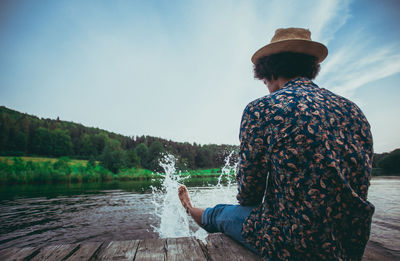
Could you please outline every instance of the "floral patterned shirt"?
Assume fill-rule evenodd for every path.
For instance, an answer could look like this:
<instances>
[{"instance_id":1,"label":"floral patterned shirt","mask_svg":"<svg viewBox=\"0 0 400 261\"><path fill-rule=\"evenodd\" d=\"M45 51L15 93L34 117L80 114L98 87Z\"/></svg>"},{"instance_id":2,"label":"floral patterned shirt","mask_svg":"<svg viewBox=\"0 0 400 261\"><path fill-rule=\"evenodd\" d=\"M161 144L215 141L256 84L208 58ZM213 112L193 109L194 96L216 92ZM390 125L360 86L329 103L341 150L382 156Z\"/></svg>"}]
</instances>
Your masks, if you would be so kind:
<instances>
[{"instance_id":1,"label":"floral patterned shirt","mask_svg":"<svg viewBox=\"0 0 400 261\"><path fill-rule=\"evenodd\" d=\"M373 146L369 124L360 109L350 101L316 85L308 79L302 77L287 82L283 88L271 94L253 101L245 108L241 122L240 139L241 143L237 176L238 188L237 199L241 205L257 205L243 225L242 235L250 243L267 259L274 260L361 260L369 236L374 206L366 200L372 166Z\"/></svg>"}]
</instances>

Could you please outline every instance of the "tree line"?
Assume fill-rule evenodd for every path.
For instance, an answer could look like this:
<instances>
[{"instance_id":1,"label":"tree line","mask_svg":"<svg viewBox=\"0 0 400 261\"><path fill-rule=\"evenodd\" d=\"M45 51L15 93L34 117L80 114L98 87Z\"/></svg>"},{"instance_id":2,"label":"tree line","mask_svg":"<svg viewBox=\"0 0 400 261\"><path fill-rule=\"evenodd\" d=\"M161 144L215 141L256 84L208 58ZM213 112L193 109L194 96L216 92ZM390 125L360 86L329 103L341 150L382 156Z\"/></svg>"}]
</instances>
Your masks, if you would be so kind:
<instances>
[{"instance_id":1,"label":"tree line","mask_svg":"<svg viewBox=\"0 0 400 261\"><path fill-rule=\"evenodd\" d=\"M86 127L81 124L53 119L45 119L23 113L0 106L0 155L24 156L68 157L78 159L85 159L91 162L100 161L103 166L115 173L124 168L144 168L154 171L161 171L158 163L162 154L166 151L176 156L178 169L187 170L213 168L219 168L223 166L225 157L233 150L237 151L239 147L232 145L217 145L213 144L205 145L178 142L150 136L126 136L110 132L97 128ZM381 170L378 174L400 174L400 148L389 153L374 154L373 163L373 168Z\"/></svg>"},{"instance_id":2,"label":"tree line","mask_svg":"<svg viewBox=\"0 0 400 261\"><path fill-rule=\"evenodd\" d=\"M374 156L373 163L373 167L375 168L379 168L381 171L376 174L385 175L400 175L400 149L396 149L389 153L375 154Z\"/></svg>"},{"instance_id":3,"label":"tree line","mask_svg":"<svg viewBox=\"0 0 400 261\"><path fill-rule=\"evenodd\" d=\"M217 145L213 144L203 145L185 142L178 142L151 136L125 136L97 128L88 127L73 122L63 121L59 119L47 119L41 118L0 106L0 155L24 156L67 157L78 159L86 159L91 162L100 161L103 166L115 173L120 169L133 167L144 168L155 171L160 171L159 161L164 152L172 153L177 159L177 167L182 170L216 168L223 166L225 157L233 150L237 150L237 146L231 145Z\"/></svg>"}]
</instances>

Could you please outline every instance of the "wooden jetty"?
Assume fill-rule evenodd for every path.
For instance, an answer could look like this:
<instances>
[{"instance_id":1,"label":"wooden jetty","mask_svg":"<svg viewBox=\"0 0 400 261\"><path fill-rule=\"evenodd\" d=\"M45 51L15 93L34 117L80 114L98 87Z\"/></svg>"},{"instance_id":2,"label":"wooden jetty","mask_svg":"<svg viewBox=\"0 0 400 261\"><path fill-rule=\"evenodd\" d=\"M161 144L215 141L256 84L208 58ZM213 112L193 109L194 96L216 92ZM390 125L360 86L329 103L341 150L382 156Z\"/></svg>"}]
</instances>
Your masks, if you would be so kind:
<instances>
[{"instance_id":1,"label":"wooden jetty","mask_svg":"<svg viewBox=\"0 0 400 261\"><path fill-rule=\"evenodd\" d=\"M125 260L135 261L166 260L182 261L193 260L200 261L209 260L213 261L228 260L248 261L261 260L260 258L228 237L220 233L209 234L206 240L207 244L203 244L203 242L192 237L139 240L103 242L90 242L79 244L57 245L40 248L26 247L28 248L10 248L0 251L0 260L47 260L51 261L68 260L116 260L120 261ZM383 253L367 246L363 260L397 260L389 253Z\"/></svg>"},{"instance_id":2,"label":"wooden jetty","mask_svg":"<svg viewBox=\"0 0 400 261\"><path fill-rule=\"evenodd\" d=\"M134 261L143 260L170 260L179 261L196 260L200 261L207 260L260 260L257 256L221 233L211 234L206 238L207 244L203 244L203 242L192 237L173 238L121 241L113 241L108 243L96 242L90 242L79 244L57 245L40 248L34 248L30 247L24 248L10 248L0 251L0 260L52 260L56 261L63 260L116 260L120 261L127 260Z\"/></svg>"}]
</instances>

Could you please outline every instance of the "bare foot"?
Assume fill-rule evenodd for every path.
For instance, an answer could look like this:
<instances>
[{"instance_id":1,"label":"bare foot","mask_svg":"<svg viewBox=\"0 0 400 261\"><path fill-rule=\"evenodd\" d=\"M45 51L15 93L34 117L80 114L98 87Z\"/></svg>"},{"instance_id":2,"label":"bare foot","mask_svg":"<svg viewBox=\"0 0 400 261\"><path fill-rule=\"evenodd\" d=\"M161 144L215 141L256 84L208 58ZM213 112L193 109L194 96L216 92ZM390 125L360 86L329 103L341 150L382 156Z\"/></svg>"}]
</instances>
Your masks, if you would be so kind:
<instances>
[{"instance_id":1,"label":"bare foot","mask_svg":"<svg viewBox=\"0 0 400 261\"><path fill-rule=\"evenodd\" d=\"M191 203L190 196L189 198L189 193L186 187L186 186L183 185L178 188L178 195L181 202L181 203L188 213L189 213L189 208L191 208L193 207Z\"/></svg>"}]
</instances>

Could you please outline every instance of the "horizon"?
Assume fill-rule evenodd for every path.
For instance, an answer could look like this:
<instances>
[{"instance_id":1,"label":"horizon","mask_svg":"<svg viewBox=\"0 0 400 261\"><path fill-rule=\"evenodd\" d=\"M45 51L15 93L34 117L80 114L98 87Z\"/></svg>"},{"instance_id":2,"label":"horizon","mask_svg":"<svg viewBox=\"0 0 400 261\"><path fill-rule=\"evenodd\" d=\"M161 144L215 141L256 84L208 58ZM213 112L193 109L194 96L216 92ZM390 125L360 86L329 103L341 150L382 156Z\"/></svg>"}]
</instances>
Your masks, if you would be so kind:
<instances>
[{"instance_id":1,"label":"horizon","mask_svg":"<svg viewBox=\"0 0 400 261\"><path fill-rule=\"evenodd\" d=\"M190 2L177 0L168 2L142 1L133 2L117 1L112 2L94 1L21 1L1 1L0 6L0 104L8 108L39 117L67 121L128 136L151 136L179 142L238 145L239 125L243 110L249 102L269 94L263 82L254 80L250 58L254 52L269 42L276 29L284 27L302 27L311 29L311 38L326 45L329 51L328 57L321 65L321 72L314 81L319 87L328 89L355 102L362 110L370 123L376 153L389 152L400 147L399 97L400 67L400 31L397 27L400 21L397 13L400 3L394 0L350 1L345 0L315 1L271 1L267 3L260 1L214 1Z\"/></svg>"},{"instance_id":2,"label":"horizon","mask_svg":"<svg viewBox=\"0 0 400 261\"><path fill-rule=\"evenodd\" d=\"M89 126L84 125L83 124L72 121L66 121L61 119L45 118L40 117L24 112L20 112L15 110L11 108L9 108L3 105L0 105L0 107L4 107L7 109L11 110L34 117L36 117L42 120L47 120L62 121L70 123L83 125L85 127L90 128L96 128L100 130L112 133L117 135L121 135L136 140L137 137L144 136L148 136L152 137L166 140L178 143L186 143L186 142L193 145L195 144L203 146L204 145L219 145L238 146L238 144L229 144L217 143L219 144L213 143L205 143L203 144L194 142L184 141L177 141L169 139L162 137L147 135L137 135L129 136L118 133L112 132L106 129L102 129L97 127ZM397 149L400 149L400 146L399 148L395 148L391 151L379 152L374 151L374 153L382 154L385 153L390 153Z\"/></svg>"}]
</instances>

